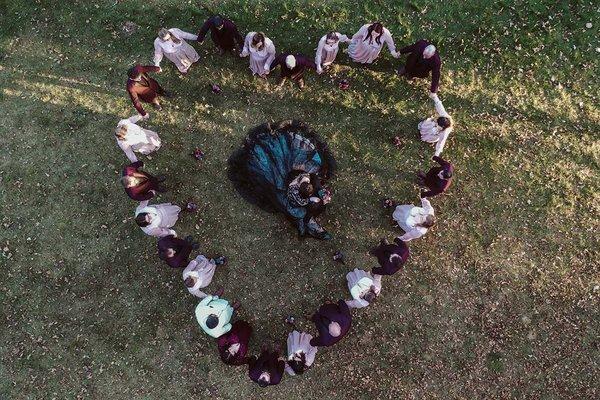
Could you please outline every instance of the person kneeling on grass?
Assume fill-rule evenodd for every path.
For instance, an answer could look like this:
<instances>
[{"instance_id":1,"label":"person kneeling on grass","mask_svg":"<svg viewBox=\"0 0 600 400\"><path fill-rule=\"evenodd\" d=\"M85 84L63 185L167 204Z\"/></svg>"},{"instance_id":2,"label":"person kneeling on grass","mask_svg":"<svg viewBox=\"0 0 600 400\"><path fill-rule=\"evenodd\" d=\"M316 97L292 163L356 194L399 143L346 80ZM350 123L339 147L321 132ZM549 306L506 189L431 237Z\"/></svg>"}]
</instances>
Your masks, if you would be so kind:
<instances>
[{"instance_id":1,"label":"person kneeling on grass","mask_svg":"<svg viewBox=\"0 0 600 400\"><path fill-rule=\"evenodd\" d=\"M224 265L226 262L226 257L220 256L214 259L209 259L203 255L198 255L195 259L189 262L189 263L183 272L183 276L184 284L191 294L202 299L208 295L199 289L207 287L211 283L217 266Z\"/></svg>"},{"instance_id":2,"label":"person kneeling on grass","mask_svg":"<svg viewBox=\"0 0 600 400\"><path fill-rule=\"evenodd\" d=\"M354 300L346 300L346 304L351 308L362 308L367 306L377 298L381 291L382 284L381 281L382 275L373 275L363 270L355 269L347 274L346 277L349 290Z\"/></svg>"},{"instance_id":3,"label":"person kneeling on grass","mask_svg":"<svg viewBox=\"0 0 600 400\"><path fill-rule=\"evenodd\" d=\"M287 53L283 53L276 57L269 67L271 71L279 65L281 65L279 87L283 86L285 82L288 78L296 83L300 89L303 89L305 85L304 76L305 69L311 69L316 70L317 67L314 61L311 60L307 57L301 54L294 55Z\"/></svg>"},{"instance_id":4,"label":"person kneeling on grass","mask_svg":"<svg viewBox=\"0 0 600 400\"><path fill-rule=\"evenodd\" d=\"M259 357L253 356L248 360L249 370L249 376L251 380L257 383L261 387L265 387L278 384L282 379L285 367L285 361L280 355L279 349L275 349L274 351L269 351L267 347L264 345L262 351Z\"/></svg>"},{"instance_id":5,"label":"person kneeling on grass","mask_svg":"<svg viewBox=\"0 0 600 400\"><path fill-rule=\"evenodd\" d=\"M217 343L219 354L221 359L225 364L234 366L247 364L249 360L247 356L248 347L251 335L252 335L252 328L246 321L238 320L232 326L231 330L218 338Z\"/></svg>"},{"instance_id":6,"label":"person kneeling on grass","mask_svg":"<svg viewBox=\"0 0 600 400\"><path fill-rule=\"evenodd\" d=\"M339 300L337 304L329 303L323 304L315 314L311 318L319 332L319 336L310 340L310 345L314 346L325 347L333 345L339 341L347 334L351 327L352 317L348 306L344 300Z\"/></svg>"},{"instance_id":7,"label":"person kneeling on grass","mask_svg":"<svg viewBox=\"0 0 600 400\"><path fill-rule=\"evenodd\" d=\"M219 292L214 295L208 295L198 304L195 310L195 315L200 326L205 333L212 337L217 338L228 332L232 329L231 321L234 311L239 307L239 303L236 302L231 306L228 301L219 297L222 293L222 289Z\"/></svg>"}]
</instances>

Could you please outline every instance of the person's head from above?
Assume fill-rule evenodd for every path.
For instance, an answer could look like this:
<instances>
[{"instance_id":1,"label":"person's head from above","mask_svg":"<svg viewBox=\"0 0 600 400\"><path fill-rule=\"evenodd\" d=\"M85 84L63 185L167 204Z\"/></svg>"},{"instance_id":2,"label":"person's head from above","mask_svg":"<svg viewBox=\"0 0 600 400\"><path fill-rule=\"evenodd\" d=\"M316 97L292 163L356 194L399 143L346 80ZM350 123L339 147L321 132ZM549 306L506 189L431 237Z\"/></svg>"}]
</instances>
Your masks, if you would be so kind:
<instances>
[{"instance_id":1,"label":"person's head from above","mask_svg":"<svg viewBox=\"0 0 600 400\"><path fill-rule=\"evenodd\" d=\"M333 321L329 323L328 330L329 334L333 337L338 337L341 335L342 331L340 324L337 322Z\"/></svg>"},{"instance_id":2,"label":"person's head from above","mask_svg":"<svg viewBox=\"0 0 600 400\"><path fill-rule=\"evenodd\" d=\"M174 257L176 253L174 248L169 247L159 252L159 258L163 260Z\"/></svg>"},{"instance_id":3,"label":"person's head from above","mask_svg":"<svg viewBox=\"0 0 600 400\"><path fill-rule=\"evenodd\" d=\"M370 303L374 301L377 297L376 289L375 286L371 286L368 292L365 293L362 297L364 300Z\"/></svg>"},{"instance_id":4,"label":"person's head from above","mask_svg":"<svg viewBox=\"0 0 600 400\"><path fill-rule=\"evenodd\" d=\"M218 316L214 314L211 314L207 317L206 321L206 325L209 329L213 329L219 324L219 320Z\"/></svg>"},{"instance_id":5,"label":"person's head from above","mask_svg":"<svg viewBox=\"0 0 600 400\"><path fill-rule=\"evenodd\" d=\"M127 73L130 80L138 81L141 80L142 75L137 67L138 66L134 66L129 69Z\"/></svg>"},{"instance_id":6,"label":"person's head from above","mask_svg":"<svg viewBox=\"0 0 600 400\"><path fill-rule=\"evenodd\" d=\"M436 48L435 46L430 44L423 50L423 58L428 59L434 56L435 52L436 52Z\"/></svg>"},{"instance_id":7,"label":"person's head from above","mask_svg":"<svg viewBox=\"0 0 600 400\"><path fill-rule=\"evenodd\" d=\"M442 169L438 174L438 176L440 179L447 180L451 178L452 178L453 174L451 170L447 169Z\"/></svg>"},{"instance_id":8,"label":"person's head from above","mask_svg":"<svg viewBox=\"0 0 600 400\"><path fill-rule=\"evenodd\" d=\"M262 372L258 379L258 383L260 387L265 387L269 385L271 380L270 373L265 371L266 372Z\"/></svg>"},{"instance_id":9,"label":"person's head from above","mask_svg":"<svg viewBox=\"0 0 600 400\"><path fill-rule=\"evenodd\" d=\"M294 354L292 358L287 361L289 362L287 362L290 367L297 375L301 375L306 369L306 357L304 353L296 354L298 353Z\"/></svg>"},{"instance_id":10,"label":"person's head from above","mask_svg":"<svg viewBox=\"0 0 600 400\"><path fill-rule=\"evenodd\" d=\"M375 22L369 26L367 34L365 40L369 39L369 43L373 43L372 42L374 38L377 44L381 44L381 36L383 35L384 29L383 24L380 22Z\"/></svg>"},{"instance_id":11,"label":"person's head from above","mask_svg":"<svg viewBox=\"0 0 600 400\"><path fill-rule=\"evenodd\" d=\"M336 32L334 32L332 31L327 34L325 42L329 45L333 45L339 41L339 37Z\"/></svg>"},{"instance_id":12,"label":"person's head from above","mask_svg":"<svg viewBox=\"0 0 600 400\"><path fill-rule=\"evenodd\" d=\"M420 224L419 225L420 227L429 228L435 225L435 217L432 215L427 215L424 221Z\"/></svg>"},{"instance_id":13,"label":"person's head from above","mask_svg":"<svg viewBox=\"0 0 600 400\"><path fill-rule=\"evenodd\" d=\"M192 276L188 276L184 281L184 285L188 288L190 288L194 287L196 283L196 279Z\"/></svg>"},{"instance_id":14,"label":"person's head from above","mask_svg":"<svg viewBox=\"0 0 600 400\"><path fill-rule=\"evenodd\" d=\"M255 33L252 39L251 46L256 49L260 50L264 47L265 43L265 37L264 33L260 32L256 32L258 33Z\"/></svg>"},{"instance_id":15,"label":"person's head from above","mask_svg":"<svg viewBox=\"0 0 600 400\"><path fill-rule=\"evenodd\" d=\"M288 68L290 69L294 69L296 66L296 59L294 55L288 55L285 59L285 63Z\"/></svg>"},{"instance_id":16,"label":"person's head from above","mask_svg":"<svg viewBox=\"0 0 600 400\"><path fill-rule=\"evenodd\" d=\"M140 178L132 176L124 176L120 179L122 183L125 188L129 188L133 187L138 186L141 182Z\"/></svg>"},{"instance_id":17,"label":"person's head from above","mask_svg":"<svg viewBox=\"0 0 600 400\"><path fill-rule=\"evenodd\" d=\"M126 125L118 125L115 131L115 135L118 140L125 140L127 135L128 129Z\"/></svg>"},{"instance_id":18,"label":"person's head from above","mask_svg":"<svg viewBox=\"0 0 600 400\"><path fill-rule=\"evenodd\" d=\"M148 213L140 213L136 215L135 220L136 224L141 227L145 227L149 225L152 221L152 216Z\"/></svg>"},{"instance_id":19,"label":"person's head from above","mask_svg":"<svg viewBox=\"0 0 600 400\"><path fill-rule=\"evenodd\" d=\"M445 129L449 128L452 124L451 119L447 117L438 117L436 121L438 125L439 126L443 129Z\"/></svg>"},{"instance_id":20,"label":"person's head from above","mask_svg":"<svg viewBox=\"0 0 600 400\"><path fill-rule=\"evenodd\" d=\"M312 184L308 182L303 182L299 187L299 193L301 197L306 199L310 197L314 194L314 188Z\"/></svg>"},{"instance_id":21,"label":"person's head from above","mask_svg":"<svg viewBox=\"0 0 600 400\"><path fill-rule=\"evenodd\" d=\"M171 33L166 29L164 28L160 28L158 32L158 37L163 41L167 41L171 39L172 37Z\"/></svg>"},{"instance_id":22,"label":"person's head from above","mask_svg":"<svg viewBox=\"0 0 600 400\"><path fill-rule=\"evenodd\" d=\"M223 18L222 17L217 15L217 16L214 17L213 21L214 25L217 30L221 30L223 28L224 24Z\"/></svg>"}]
</instances>

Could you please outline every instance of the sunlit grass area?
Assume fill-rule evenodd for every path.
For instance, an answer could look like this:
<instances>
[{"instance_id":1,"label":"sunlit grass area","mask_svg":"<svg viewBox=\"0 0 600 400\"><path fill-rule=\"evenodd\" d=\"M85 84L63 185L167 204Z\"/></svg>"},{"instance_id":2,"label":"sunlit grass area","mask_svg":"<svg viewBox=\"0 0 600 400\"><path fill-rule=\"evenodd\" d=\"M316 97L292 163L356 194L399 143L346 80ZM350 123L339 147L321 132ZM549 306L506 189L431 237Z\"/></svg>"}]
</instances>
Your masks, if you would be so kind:
<instances>
[{"instance_id":1,"label":"sunlit grass area","mask_svg":"<svg viewBox=\"0 0 600 400\"><path fill-rule=\"evenodd\" d=\"M598 76L598 4L586 1L342 1L282 0L181 2L171 1L6 1L0 1L0 278L0 398L213 398L217 399L478 398L597 398L600 276L598 266L600 123ZM390 29L398 47L424 37L437 44L444 62L440 97L457 124L443 154L457 166L452 190L432 201L439 223L422 238L410 243L412 254L405 271L384 280L382 296L370 307L355 311L352 332L342 343L318 353L314 368L301 377L285 377L280 385L262 391L247 378L247 370L221 364L214 341L201 332L192 313L197 301L183 287L180 272L171 270L156 257L155 239L145 236L132 220L136 204L127 198L117 178L127 160L114 141L116 122L135 114L125 91L126 70L135 63L151 63L156 30L163 25L195 32L213 11L234 19L242 31L262 30L274 41L278 51L300 51L312 57L320 36L333 29L351 36L363 23L380 20ZM291 85L277 90L275 75L267 81L252 78L245 59L217 54L208 38L203 45L193 44L203 59L184 77L166 59L157 80L176 95L142 124L159 133L165 145L145 161L148 172L167 175L169 190L159 201L199 203L199 213L182 215L176 227L180 235L194 234L205 254L225 253L231 261L210 286L243 303L238 316L254 325L253 353L264 343L284 343L288 330L283 319L293 313L302 329L314 329L306 319L325 299L349 298L344 275L355 267L368 269L375 265L366 252L382 238L401 234L379 202L385 196L410 204L419 201L413 172L430 167L433 149L418 139L417 123L434 112L425 81L407 82L393 73L401 64L384 50L376 64L365 68L352 63L343 52L329 75L309 74L304 92ZM254 125L291 117L306 121L328 142L340 166L332 187L334 199L322 223L334 236L334 241L299 240L295 229L280 215L268 214L243 201L226 177L226 161ZM207 158L199 163L189 155L196 146L203 149ZM346 254L346 266L331 260L338 249ZM139 26L130 36L121 30L127 20ZM211 82L223 87L221 96L210 92ZM351 81L347 91L337 89L341 78ZM400 151L391 144L394 135L404 141Z\"/></svg>"}]
</instances>

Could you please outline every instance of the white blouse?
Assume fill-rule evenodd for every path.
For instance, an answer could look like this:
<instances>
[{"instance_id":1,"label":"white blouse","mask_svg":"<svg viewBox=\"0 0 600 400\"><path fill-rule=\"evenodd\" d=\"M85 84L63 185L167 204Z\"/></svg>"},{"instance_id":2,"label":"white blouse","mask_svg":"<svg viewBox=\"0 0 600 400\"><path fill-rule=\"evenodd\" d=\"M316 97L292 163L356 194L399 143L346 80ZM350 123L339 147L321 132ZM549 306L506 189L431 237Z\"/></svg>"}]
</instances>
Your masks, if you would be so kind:
<instances>
[{"instance_id":1,"label":"white blouse","mask_svg":"<svg viewBox=\"0 0 600 400\"><path fill-rule=\"evenodd\" d=\"M453 124L449 127L443 130L437 123L437 118L431 118L431 117L419 123L418 128L420 132L422 140L429 143L436 143L435 150L435 156L440 156L444 148L447 139L453 128ZM442 102L436 94L430 96L434 102L436 113L441 117L445 117L451 119L450 115L446 111Z\"/></svg>"},{"instance_id":2,"label":"white blouse","mask_svg":"<svg viewBox=\"0 0 600 400\"><path fill-rule=\"evenodd\" d=\"M409 241L421 237L427 232L428 228L416 225L422 224L428 216L434 216L434 210L427 198L421 198L422 207L419 207L411 205L402 205L397 207L394 213L394 218L406 233L398 238L404 241Z\"/></svg>"},{"instance_id":3,"label":"white blouse","mask_svg":"<svg viewBox=\"0 0 600 400\"><path fill-rule=\"evenodd\" d=\"M315 62L317 66L317 71L319 74L323 72L322 66L331 64L335 59L339 50L339 46L340 42L348 43L352 41L347 36L337 32L334 34L336 34L339 40L332 44L327 44L327 35L324 35L320 40L316 51Z\"/></svg>"},{"instance_id":4,"label":"white blouse","mask_svg":"<svg viewBox=\"0 0 600 400\"><path fill-rule=\"evenodd\" d=\"M184 39L196 41L198 38L198 36L181 30L177 28L172 28L168 30L173 36L181 40L178 44L171 40L164 41L157 37L154 42L155 53L154 56L154 65L159 66L162 59L164 53L175 53L179 51L181 47L184 43Z\"/></svg>"},{"instance_id":5,"label":"white blouse","mask_svg":"<svg viewBox=\"0 0 600 400\"><path fill-rule=\"evenodd\" d=\"M264 70L264 73L269 73L271 64L274 59L276 55L276 51L275 46L271 39L270 39L265 36L264 42L264 46L259 50L252 46L252 40L254 36L257 32L249 32L246 36L243 49L240 55L242 57L246 57L250 55L252 60L260 63Z\"/></svg>"}]
</instances>

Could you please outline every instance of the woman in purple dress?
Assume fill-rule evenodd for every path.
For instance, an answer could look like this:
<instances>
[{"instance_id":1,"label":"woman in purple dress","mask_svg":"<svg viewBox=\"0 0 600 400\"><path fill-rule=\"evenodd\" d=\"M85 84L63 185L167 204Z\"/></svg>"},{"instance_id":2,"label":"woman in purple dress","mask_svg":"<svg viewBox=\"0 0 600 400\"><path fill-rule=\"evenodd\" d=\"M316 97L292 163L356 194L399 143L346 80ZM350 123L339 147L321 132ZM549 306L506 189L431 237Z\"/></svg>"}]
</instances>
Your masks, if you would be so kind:
<instances>
[{"instance_id":1,"label":"woman in purple dress","mask_svg":"<svg viewBox=\"0 0 600 400\"><path fill-rule=\"evenodd\" d=\"M251 380L257 383L261 387L265 387L278 384L281 380L283 376L285 367L285 361L280 355L279 350L269 351L265 346L263 349L259 357L253 356L248 360L249 370L249 376Z\"/></svg>"},{"instance_id":2,"label":"woman in purple dress","mask_svg":"<svg viewBox=\"0 0 600 400\"><path fill-rule=\"evenodd\" d=\"M322 305L316 313L311 318L320 334L309 342L311 346L325 347L333 345L342 339L348 332L351 326L352 319L349 307L344 300L339 300L337 304L329 303Z\"/></svg>"},{"instance_id":3,"label":"woman in purple dress","mask_svg":"<svg viewBox=\"0 0 600 400\"><path fill-rule=\"evenodd\" d=\"M247 356L248 347L251 335L252 335L252 327L246 321L238 320L232 326L231 330L217 339L217 345L221 360L226 364L235 366L247 364L249 360Z\"/></svg>"}]
</instances>

